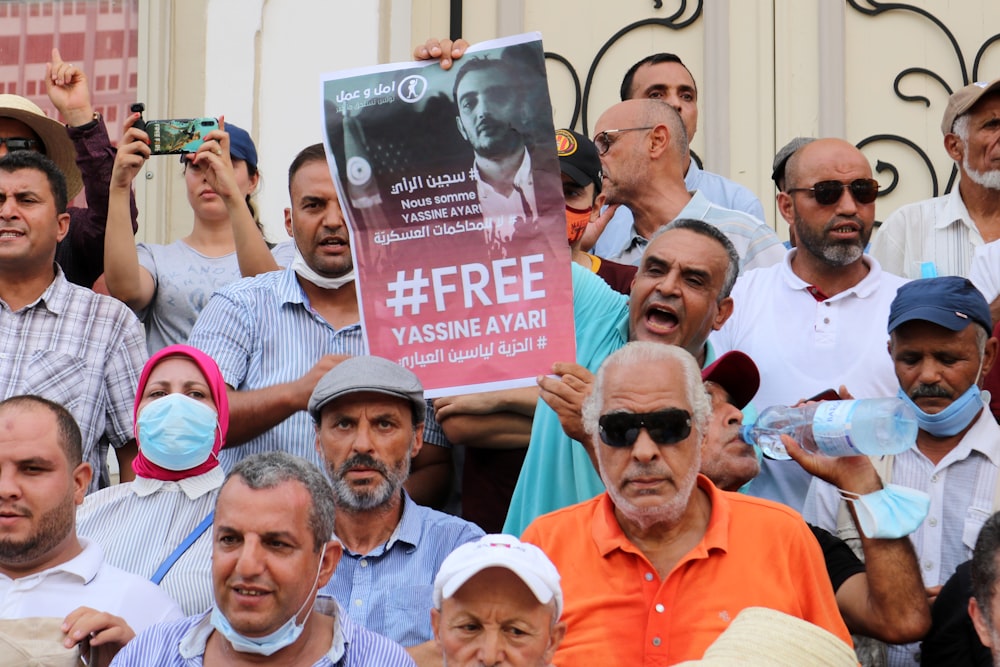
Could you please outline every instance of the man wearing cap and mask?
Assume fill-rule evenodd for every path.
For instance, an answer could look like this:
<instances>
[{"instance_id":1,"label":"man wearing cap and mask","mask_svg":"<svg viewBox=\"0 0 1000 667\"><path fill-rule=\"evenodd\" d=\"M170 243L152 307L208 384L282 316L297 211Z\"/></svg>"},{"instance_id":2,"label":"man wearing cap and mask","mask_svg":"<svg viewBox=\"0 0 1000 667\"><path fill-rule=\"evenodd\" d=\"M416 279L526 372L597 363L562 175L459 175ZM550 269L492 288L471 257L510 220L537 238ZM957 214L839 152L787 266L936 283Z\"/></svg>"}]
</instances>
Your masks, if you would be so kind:
<instances>
[{"instance_id":1,"label":"man wearing cap and mask","mask_svg":"<svg viewBox=\"0 0 1000 667\"><path fill-rule=\"evenodd\" d=\"M970 558L981 526L1000 504L997 481L1000 476L1000 428L985 407L978 385L996 359L998 344L989 334L991 324L989 308L984 298L967 279L952 276L913 281L900 288L891 306L888 319L889 351L898 381L898 395L915 410L919 428L915 448L898 455L881 457L873 461L883 483L903 487L892 495L898 511L874 515L892 529L914 516L913 507L914 491L929 495L929 512L910 537L916 551L924 583L932 600L959 564ZM836 487L814 480L805 505L804 518L826 529L845 534L839 515L841 499ZM889 647L889 665L919 664L918 645Z\"/></svg>"},{"instance_id":2,"label":"man wearing cap and mask","mask_svg":"<svg viewBox=\"0 0 1000 667\"><path fill-rule=\"evenodd\" d=\"M459 547L444 560L434 582L434 607L430 612L439 654L434 661L420 662L421 667L444 663L449 667L478 667L482 665L508 665L512 667L548 667L567 627L560 619L563 603L559 572L540 548L504 534L492 534Z\"/></svg>"},{"instance_id":3,"label":"man wearing cap and mask","mask_svg":"<svg viewBox=\"0 0 1000 667\"><path fill-rule=\"evenodd\" d=\"M397 644L352 622L331 598L316 594L331 576L341 556L341 545L332 536L335 514L332 489L320 470L305 460L283 452L269 452L245 458L234 467L221 488L215 509L212 567L215 603L211 610L173 622L159 624L140 634L116 656L113 665L123 667L186 667L208 665L246 665L263 664L376 667L413 667L413 662Z\"/></svg>"},{"instance_id":4,"label":"man wearing cap and mask","mask_svg":"<svg viewBox=\"0 0 1000 667\"><path fill-rule=\"evenodd\" d=\"M310 397L308 409L315 423L315 445L333 487L333 499L338 512L333 533L343 546L344 554L331 580L321 591L337 598L345 613L359 624L408 647L431 641L430 613L433 576L445 557L457 546L481 536L484 532L470 522L416 504L403 489L412 460L421 449L426 406L421 383L411 371L380 357L360 356L345 360L324 375Z\"/></svg>"},{"instance_id":5,"label":"man wearing cap and mask","mask_svg":"<svg viewBox=\"0 0 1000 667\"><path fill-rule=\"evenodd\" d=\"M997 162L996 145L1000 130L997 118L1000 113L1000 78L989 82L974 82L950 95L941 123L945 149L960 173L959 181L949 194L905 205L887 217L874 237L871 252L887 271L910 278L938 275L969 276L974 251L985 243L1000 239L1000 166Z\"/></svg>"},{"instance_id":6,"label":"man wearing cap and mask","mask_svg":"<svg viewBox=\"0 0 1000 667\"><path fill-rule=\"evenodd\" d=\"M702 444L712 409L696 359L678 346L633 341L604 360L584 407L584 420L607 491L594 498L538 518L525 530L522 540L539 545L561 573L567 630L553 661L556 666L670 664L699 657L744 607L763 606L783 611L827 629L849 645L849 635L838 610L819 547L799 514L779 504L718 490L700 471Z\"/></svg>"},{"instance_id":7,"label":"man wearing cap and mask","mask_svg":"<svg viewBox=\"0 0 1000 667\"><path fill-rule=\"evenodd\" d=\"M80 69L71 64L63 62L57 49L53 49L51 62L47 63L45 81L49 99L63 117L66 126L47 117L41 109L28 99L13 94L0 94L0 157L14 150L34 150L47 155L65 175L69 200L85 189L88 208L69 207L70 223L67 235L57 246L56 262L61 266L69 281L90 288L103 272L104 232L106 223L109 186L115 152L102 117L92 108L86 76ZM130 203L131 224L134 232L137 228L137 211L133 193Z\"/></svg>"}]
</instances>

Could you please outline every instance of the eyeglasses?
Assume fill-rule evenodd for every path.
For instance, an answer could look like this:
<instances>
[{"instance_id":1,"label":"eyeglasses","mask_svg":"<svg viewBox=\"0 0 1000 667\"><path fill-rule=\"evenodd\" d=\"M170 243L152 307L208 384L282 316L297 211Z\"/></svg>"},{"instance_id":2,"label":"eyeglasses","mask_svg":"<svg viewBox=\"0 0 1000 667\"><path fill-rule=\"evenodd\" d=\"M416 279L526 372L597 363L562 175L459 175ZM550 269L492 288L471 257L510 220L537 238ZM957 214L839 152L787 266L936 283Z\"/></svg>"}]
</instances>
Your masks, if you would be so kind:
<instances>
[{"instance_id":1,"label":"eyeglasses","mask_svg":"<svg viewBox=\"0 0 1000 667\"><path fill-rule=\"evenodd\" d=\"M6 145L9 151L36 150L40 142L34 139L17 137L0 137L0 146Z\"/></svg>"},{"instance_id":2,"label":"eyeglasses","mask_svg":"<svg viewBox=\"0 0 1000 667\"><path fill-rule=\"evenodd\" d=\"M812 193L817 203L823 206L829 206L839 201L845 188L849 188L851 194L857 203L864 204L871 204L876 198L880 187L878 181L871 179L856 179L848 183L833 180L817 182L810 188L791 188L785 191L791 193L803 191Z\"/></svg>"},{"instance_id":3,"label":"eyeglasses","mask_svg":"<svg viewBox=\"0 0 1000 667\"><path fill-rule=\"evenodd\" d=\"M688 411L676 408L647 413L632 413L618 412L602 415L599 419L599 436L604 443L612 447L621 448L632 446L637 439L641 430L645 429L652 440L658 445L675 444L687 438L691 431L691 416Z\"/></svg>"},{"instance_id":4,"label":"eyeglasses","mask_svg":"<svg viewBox=\"0 0 1000 667\"><path fill-rule=\"evenodd\" d=\"M594 143L598 151L599 155L603 155L607 153L613 143L608 135L632 131L649 130L653 129L653 125L648 127L639 127L607 130L597 134L594 139Z\"/></svg>"}]
</instances>

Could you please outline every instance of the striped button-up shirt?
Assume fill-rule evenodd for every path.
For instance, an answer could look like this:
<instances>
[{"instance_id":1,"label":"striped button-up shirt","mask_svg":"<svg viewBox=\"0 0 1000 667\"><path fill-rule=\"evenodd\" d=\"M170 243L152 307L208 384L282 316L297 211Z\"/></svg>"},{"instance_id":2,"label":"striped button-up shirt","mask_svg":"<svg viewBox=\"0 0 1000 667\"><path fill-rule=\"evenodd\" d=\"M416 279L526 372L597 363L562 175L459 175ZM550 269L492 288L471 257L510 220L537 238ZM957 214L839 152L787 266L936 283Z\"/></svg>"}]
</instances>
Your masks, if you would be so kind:
<instances>
[{"instance_id":1,"label":"striped button-up shirt","mask_svg":"<svg viewBox=\"0 0 1000 667\"><path fill-rule=\"evenodd\" d=\"M215 631L210 622L210 613L206 613L174 622L157 625L139 634L120 651L111 663L113 667L145 667L152 664L161 667L199 667L204 664L204 656L207 639ZM328 598L317 597L313 612L331 616L335 619L334 634L330 649L313 667L415 667L415 663L399 645L384 637L358 626L338 612L336 602Z\"/></svg>"},{"instance_id":2,"label":"striped button-up shirt","mask_svg":"<svg viewBox=\"0 0 1000 667\"><path fill-rule=\"evenodd\" d=\"M139 477L132 483L118 484L89 495L77 512L77 533L99 543L104 550L106 562L149 580L161 565L213 509L224 475L219 466L205 473L174 482ZM215 599L211 576L212 530L210 525L169 569L160 583L161 588L177 601L186 615L201 613L211 607Z\"/></svg>"},{"instance_id":3,"label":"striped button-up shirt","mask_svg":"<svg viewBox=\"0 0 1000 667\"><path fill-rule=\"evenodd\" d=\"M292 269L288 268L231 283L215 293L199 317L189 338L189 344L203 351L216 361L227 384L241 391L259 389L300 379L326 354L356 355L367 354L367 349L359 322L337 330L312 308ZM227 471L239 460L252 454L266 451L283 450L311 461L322 469L323 464L315 448L315 429L307 411L297 413L239 447L223 449L218 460Z\"/></svg>"},{"instance_id":4,"label":"striped button-up shirt","mask_svg":"<svg viewBox=\"0 0 1000 667\"><path fill-rule=\"evenodd\" d=\"M82 433L83 457L95 470L89 492L109 483L106 462L108 443L117 448L133 439L132 408L140 371L147 357L144 332L135 315L120 301L68 282L60 268L56 267L55 279L35 302L14 312L0 300L0 395L5 398L21 394L38 395L64 406L76 419Z\"/></svg>"},{"instance_id":5,"label":"striped button-up shirt","mask_svg":"<svg viewBox=\"0 0 1000 667\"><path fill-rule=\"evenodd\" d=\"M417 504L404 492L404 509L399 523L387 541L367 554L354 553L346 548L331 580L321 591L325 594L334 596L352 620L405 646L412 646L432 639L433 635L430 623L430 610L433 605L433 582L442 561L458 546L481 537L484 533L476 524Z\"/></svg>"}]
</instances>

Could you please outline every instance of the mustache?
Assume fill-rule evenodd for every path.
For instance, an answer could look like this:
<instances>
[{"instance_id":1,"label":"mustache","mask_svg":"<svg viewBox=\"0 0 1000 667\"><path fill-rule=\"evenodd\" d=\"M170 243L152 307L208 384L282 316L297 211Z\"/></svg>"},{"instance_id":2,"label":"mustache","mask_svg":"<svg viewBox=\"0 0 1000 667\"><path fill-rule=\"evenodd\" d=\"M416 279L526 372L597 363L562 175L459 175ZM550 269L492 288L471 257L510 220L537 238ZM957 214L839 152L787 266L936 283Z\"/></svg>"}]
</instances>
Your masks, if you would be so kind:
<instances>
[{"instance_id":1,"label":"mustache","mask_svg":"<svg viewBox=\"0 0 1000 667\"><path fill-rule=\"evenodd\" d=\"M908 394L911 399L915 399L923 397L944 398L950 398L952 394L939 385L920 384Z\"/></svg>"},{"instance_id":2,"label":"mustache","mask_svg":"<svg viewBox=\"0 0 1000 667\"><path fill-rule=\"evenodd\" d=\"M384 476L388 476L389 471L387 466L369 455L360 453L352 456L339 467L337 476L342 477L351 469L357 467L369 468L375 470Z\"/></svg>"}]
</instances>

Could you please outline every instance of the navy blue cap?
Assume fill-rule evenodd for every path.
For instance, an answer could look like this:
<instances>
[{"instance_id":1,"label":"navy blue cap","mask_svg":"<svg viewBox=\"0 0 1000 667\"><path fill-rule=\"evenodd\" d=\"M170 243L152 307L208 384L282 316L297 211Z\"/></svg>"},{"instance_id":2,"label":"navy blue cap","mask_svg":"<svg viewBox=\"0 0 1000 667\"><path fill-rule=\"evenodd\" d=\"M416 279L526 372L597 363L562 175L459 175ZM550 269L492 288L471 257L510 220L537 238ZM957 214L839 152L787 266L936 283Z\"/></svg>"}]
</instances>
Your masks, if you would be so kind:
<instances>
[{"instance_id":1,"label":"navy blue cap","mask_svg":"<svg viewBox=\"0 0 1000 667\"><path fill-rule=\"evenodd\" d=\"M892 333L899 325L912 320L921 320L930 322L954 331L964 330L972 321L980 324L988 332L992 330L992 324L989 306L985 298L968 279L956 276L946 276L933 278L914 280L900 287L890 307L888 326L888 332Z\"/></svg>"},{"instance_id":2,"label":"navy blue cap","mask_svg":"<svg viewBox=\"0 0 1000 667\"><path fill-rule=\"evenodd\" d=\"M248 133L243 129L231 123L225 122L225 131L230 135L230 155L232 159L238 159L243 160L254 169L257 170L258 155L253 141Z\"/></svg>"}]
</instances>

